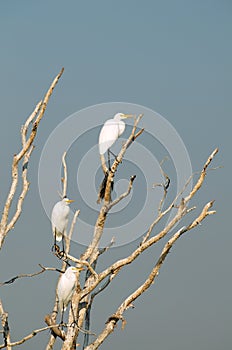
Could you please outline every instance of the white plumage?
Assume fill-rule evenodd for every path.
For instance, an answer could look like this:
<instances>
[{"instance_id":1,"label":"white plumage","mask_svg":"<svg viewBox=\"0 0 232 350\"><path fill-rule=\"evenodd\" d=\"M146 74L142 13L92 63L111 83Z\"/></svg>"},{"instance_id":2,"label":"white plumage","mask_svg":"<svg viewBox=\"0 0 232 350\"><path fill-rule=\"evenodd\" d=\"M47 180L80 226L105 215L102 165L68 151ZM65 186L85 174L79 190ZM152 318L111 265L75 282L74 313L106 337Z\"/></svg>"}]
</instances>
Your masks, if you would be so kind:
<instances>
[{"instance_id":1,"label":"white plumage","mask_svg":"<svg viewBox=\"0 0 232 350\"><path fill-rule=\"evenodd\" d=\"M70 211L69 204L74 201L64 197L61 201L57 202L53 208L51 216L52 228L53 233L56 239L56 241L60 242L66 232L68 224L69 213Z\"/></svg>"},{"instance_id":2,"label":"white plumage","mask_svg":"<svg viewBox=\"0 0 232 350\"><path fill-rule=\"evenodd\" d=\"M66 309L71 300L77 284L76 273L82 270L84 268L80 267L81 268L75 267L68 267L64 274L63 273L58 283L57 290L57 294L59 305L60 312L63 313Z\"/></svg>"},{"instance_id":3,"label":"white plumage","mask_svg":"<svg viewBox=\"0 0 232 350\"><path fill-rule=\"evenodd\" d=\"M121 120L127 118L132 117L132 115L120 113L116 113L113 119L110 119L105 122L101 130L99 137L99 151L100 155L103 155L114 143L117 139L121 136L125 129L125 123Z\"/></svg>"}]
</instances>

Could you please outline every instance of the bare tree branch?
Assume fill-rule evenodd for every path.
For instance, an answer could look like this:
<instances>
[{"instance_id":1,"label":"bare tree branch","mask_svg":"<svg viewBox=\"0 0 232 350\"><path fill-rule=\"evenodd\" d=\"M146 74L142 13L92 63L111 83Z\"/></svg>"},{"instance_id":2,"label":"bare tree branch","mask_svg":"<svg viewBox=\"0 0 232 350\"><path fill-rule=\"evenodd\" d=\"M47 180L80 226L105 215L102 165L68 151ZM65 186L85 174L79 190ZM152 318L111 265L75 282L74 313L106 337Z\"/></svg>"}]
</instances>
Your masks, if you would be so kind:
<instances>
[{"instance_id":1,"label":"bare tree branch","mask_svg":"<svg viewBox=\"0 0 232 350\"><path fill-rule=\"evenodd\" d=\"M37 334L53 328L54 326L53 324L52 326L48 326L38 329L34 330L29 334L20 340L17 340L19 341L9 343L9 344L7 345L12 347L20 345L24 343L32 338L37 335ZM1 346L0 344L0 349L2 349L6 347L5 343L4 345L3 343ZM60 325L56 325L57 327Z\"/></svg>"},{"instance_id":2,"label":"bare tree branch","mask_svg":"<svg viewBox=\"0 0 232 350\"><path fill-rule=\"evenodd\" d=\"M12 165L12 173L11 171L12 180L9 192L4 206L1 220L0 225L0 250L8 233L12 228L13 228L21 213L22 209L22 205L29 188L29 183L27 179L27 165L33 149L32 145L36 136L38 127L46 109L47 104L54 89L60 78L63 73L64 69L63 68L53 81L44 98L43 101L38 103L33 112L28 118L25 123L21 130L22 144L22 148L18 153L14 155ZM22 179L23 185L23 189L17 200L16 211L12 216L10 223L8 225L8 219L13 199L14 199L18 183L19 163L24 156ZM27 134L29 125L36 116L31 132L27 140L26 138Z\"/></svg>"},{"instance_id":3,"label":"bare tree branch","mask_svg":"<svg viewBox=\"0 0 232 350\"><path fill-rule=\"evenodd\" d=\"M11 278L11 279L4 282L0 282L0 287L4 285L10 284L14 283L17 279L23 278L27 277L26 278L30 277L30 278L41 274L45 272L46 271L53 271L62 272L59 269L50 267L45 267L40 264L39 265L41 268L41 270L37 272L28 274L20 274L16 276Z\"/></svg>"},{"instance_id":4,"label":"bare tree branch","mask_svg":"<svg viewBox=\"0 0 232 350\"><path fill-rule=\"evenodd\" d=\"M136 177L136 175L134 175L130 177L130 179L127 191L122 194L112 202L111 201L108 205L108 210L109 210L130 194L132 187L134 181Z\"/></svg>"},{"instance_id":5,"label":"bare tree branch","mask_svg":"<svg viewBox=\"0 0 232 350\"><path fill-rule=\"evenodd\" d=\"M116 325L119 320L125 321L123 317L123 313L130 307L135 300L139 297L153 284L154 280L158 274L160 269L173 245L182 234L189 231L197 225L209 215L214 214L216 211L209 211L213 204L213 201L206 204L199 216L187 227L183 227L173 235L165 245L157 262L145 282L125 299L114 314L110 316L106 323L106 325L103 330L94 341L90 345L85 348L85 350L94 350L98 349L105 339L113 332Z\"/></svg>"},{"instance_id":6,"label":"bare tree branch","mask_svg":"<svg viewBox=\"0 0 232 350\"><path fill-rule=\"evenodd\" d=\"M106 167L106 163L104 155L100 155L100 158L103 171L104 174L108 173L109 170L107 166Z\"/></svg>"},{"instance_id":7,"label":"bare tree branch","mask_svg":"<svg viewBox=\"0 0 232 350\"><path fill-rule=\"evenodd\" d=\"M3 331L4 345L5 348L6 346L7 350L11 350L11 348L10 341L11 343L10 335L10 331L8 321L8 313L4 311L1 299L0 300L0 314Z\"/></svg>"},{"instance_id":8,"label":"bare tree branch","mask_svg":"<svg viewBox=\"0 0 232 350\"><path fill-rule=\"evenodd\" d=\"M42 105L43 101L41 100L36 106L34 110L30 116L28 118L23 126L22 125L21 132L22 146L24 147L26 144L27 139L26 138L28 131L28 129L30 125L35 118L39 111Z\"/></svg>"},{"instance_id":9,"label":"bare tree branch","mask_svg":"<svg viewBox=\"0 0 232 350\"><path fill-rule=\"evenodd\" d=\"M150 226L147 232L147 233L143 239L141 244L145 242L150 237L151 233L156 225L158 224L163 217L175 207L177 199L180 197L187 187L192 179L194 175L198 174L198 172L197 172L190 176L190 177L186 182L186 183L183 187L183 189L179 192L175 198L167 208L163 211L159 212L158 216L157 217ZM208 167L219 150L216 148L208 158L204 165L196 184L193 189L188 196L185 197L184 202L182 204L186 205L193 197L196 193L201 187L204 181L207 171L212 169L208 169Z\"/></svg>"},{"instance_id":10,"label":"bare tree branch","mask_svg":"<svg viewBox=\"0 0 232 350\"><path fill-rule=\"evenodd\" d=\"M69 241L71 241L71 240L74 230L76 223L76 221L80 213L80 210L77 210L74 215L73 218L70 228L70 230L68 236Z\"/></svg>"},{"instance_id":11,"label":"bare tree branch","mask_svg":"<svg viewBox=\"0 0 232 350\"><path fill-rule=\"evenodd\" d=\"M110 284L111 280L111 279L109 276L108 278L105 282L98 290L91 294L90 300L87 307L85 319L85 329L89 330L90 328L91 310L92 305L95 297L99 294L105 289L106 289L109 284ZM89 333L86 333L84 339L83 343L83 347L82 349L84 350L85 347L88 346L89 342Z\"/></svg>"},{"instance_id":12,"label":"bare tree branch","mask_svg":"<svg viewBox=\"0 0 232 350\"><path fill-rule=\"evenodd\" d=\"M77 323L77 325L68 327L65 340L62 347L62 350L67 350L74 349L76 348L76 344L77 336L79 331L82 326L82 323L81 325L78 318ZM72 323L77 321L73 319L73 315L77 320L77 316L79 312L80 294L81 289L80 286L79 281L77 281L77 287L72 298L72 312L70 309L69 316L69 324L72 325Z\"/></svg>"},{"instance_id":13,"label":"bare tree branch","mask_svg":"<svg viewBox=\"0 0 232 350\"><path fill-rule=\"evenodd\" d=\"M204 181L205 177L207 173L207 169L213 159L218 152L219 151L217 147L211 154L208 158L202 170L199 178L194 187L190 193L185 199L186 204L188 201L189 203L189 201L201 187Z\"/></svg>"},{"instance_id":14,"label":"bare tree branch","mask_svg":"<svg viewBox=\"0 0 232 350\"><path fill-rule=\"evenodd\" d=\"M70 250L70 246L71 240L74 230L77 219L80 213L80 210L77 210L74 214L70 228L68 235L69 236L65 236L65 242L66 252L66 256L69 260L73 260L69 258L68 257L68 253ZM66 180L67 178L67 168L66 170ZM65 182L66 181L67 183L67 180L63 181ZM67 189L67 184L66 187ZM64 194L64 189L63 192Z\"/></svg>"},{"instance_id":15,"label":"bare tree branch","mask_svg":"<svg viewBox=\"0 0 232 350\"><path fill-rule=\"evenodd\" d=\"M154 184L153 187L161 186L162 187L164 192L159 204L158 211L158 215L160 215L162 210L163 205L166 198L168 189L170 184L170 179L168 175L166 174L162 168L162 165L166 159L166 156L160 163L160 169L162 174L165 179L165 183L162 183Z\"/></svg>"},{"instance_id":16,"label":"bare tree branch","mask_svg":"<svg viewBox=\"0 0 232 350\"><path fill-rule=\"evenodd\" d=\"M113 273L117 274L122 267L131 263L142 253L151 246L156 243L160 240L167 235L167 234L182 218L184 216L190 212L193 208L192 207L189 211L186 206L186 200L187 199L183 198L179 207L178 211L172 220L157 234L153 237L143 240L138 248L136 249L127 257L117 261L103 271L98 274L98 278L94 282L92 279L90 284L85 286L81 293L83 298L94 290L98 284L102 282L105 278ZM148 230L149 235L156 224L168 211L170 211L174 204L172 202L169 207L160 214L157 218L151 225ZM202 185L205 177L200 176L197 181L199 185L199 189ZM206 164L209 165L213 158L210 156L207 160L203 168L206 172ZM191 191L191 198L187 197L188 201L196 194L196 191ZM201 179L200 185L199 183L199 179ZM213 154L215 156L217 152ZM198 224L195 222L195 226Z\"/></svg>"},{"instance_id":17,"label":"bare tree branch","mask_svg":"<svg viewBox=\"0 0 232 350\"><path fill-rule=\"evenodd\" d=\"M168 207L163 209L170 181L168 175L161 169L165 182L161 185L165 191L159 205L157 218L148 226L147 231L139 246L135 248L128 256L113 263L100 272L96 274L96 266L99 256L109 248L99 250L99 243L102 236L108 212L121 201L130 194L135 176L131 176L127 190L111 202L112 185L116 171L128 148L145 129L138 130L138 125L143 115L139 115L134 121L132 132L115 159L110 169L107 168L104 155L101 156L101 163L105 178L104 202L100 210L95 226L93 237L89 246L79 259L69 253L73 232L80 210L75 212L69 233L65 237L66 255L62 257L58 247L54 255L63 260L61 270L40 265L41 270L34 273L20 274L0 284L0 286L11 284L20 278L33 277L41 274L46 271L57 271L61 274L66 270L66 265L74 262L77 266L81 265L87 268L85 283L82 290L77 276L77 287L74 293L68 319L68 324L61 324L67 328L66 332L62 330L56 320L58 312L58 299L56 294L52 313L45 316L46 327L34 330L23 338L15 342L11 342L10 331L8 321L8 314L4 310L0 300L0 312L2 323L2 331L4 343L0 345L0 349L5 348L10 350L14 347L22 344L45 330L51 330L51 334L47 344L46 350L52 350L58 336L63 342L62 350L72 350L76 349L78 337L81 331L85 334L83 349L88 350L96 350L113 331L118 322L122 320L122 329L126 323L124 316L125 311L133 306L133 302L139 298L154 282L170 250L174 244L182 235L198 226L208 216L216 213L212 208L215 201L211 201L205 205L198 216L188 225L183 227L173 234L164 247L156 263L151 269L145 280L130 295L126 297L116 310L108 319L102 330L88 346L89 335L96 335L90 331L90 311L95 297L105 290L124 267L133 262L150 247L165 237L189 213L196 207L188 208L188 204L201 187L205 179L209 165L218 151L216 148L208 158L193 188L186 197L181 197L190 180L186 183L184 187ZM52 83L43 100L39 102L21 129L22 146L18 153L14 155L12 165L12 177L10 189L4 206L0 224L0 250L7 234L14 226L21 214L24 201L29 188L28 173L28 164L34 148L34 142L40 122L44 114L48 102L55 86L63 73L63 68ZM62 183L62 198L67 195L68 174L66 159L66 151L62 157L63 172ZM173 208L177 208L174 217L157 233L152 236L155 227L165 215L169 213ZM18 186L20 163L22 167L22 189L20 195L15 199ZM11 214L13 201L16 201L16 208ZM85 329L82 328L85 321Z\"/></svg>"},{"instance_id":18,"label":"bare tree branch","mask_svg":"<svg viewBox=\"0 0 232 350\"><path fill-rule=\"evenodd\" d=\"M66 256L68 260L70 260L76 263L77 264L84 266L88 267L87 268L96 279L98 276L98 275L92 267L88 261L83 261L85 260L78 259L74 257L69 254L66 255Z\"/></svg>"},{"instance_id":19,"label":"bare tree branch","mask_svg":"<svg viewBox=\"0 0 232 350\"><path fill-rule=\"evenodd\" d=\"M51 316L52 315L46 315L44 320L47 325L51 327L52 334L55 336L57 336L63 340L64 342L65 338L65 333L61 331L59 327L60 325L60 324L58 325L54 324L53 320Z\"/></svg>"},{"instance_id":20,"label":"bare tree branch","mask_svg":"<svg viewBox=\"0 0 232 350\"><path fill-rule=\"evenodd\" d=\"M99 248L99 252L98 257L109 250L109 248L111 248L115 243L115 237L112 237L111 241L108 243L108 245L100 249Z\"/></svg>"},{"instance_id":21,"label":"bare tree branch","mask_svg":"<svg viewBox=\"0 0 232 350\"><path fill-rule=\"evenodd\" d=\"M91 276L86 282L84 289L81 292L81 300L86 300L84 305L89 305L86 299L87 295L91 293L106 277L110 275L113 279L118 273L123 266L129 264L137 258L141 253L164 237L182 218L184 216L194 209L194 208L187 209L186 203L191 199L200 188L205 178L201 175L197 182L198 183L198 187L197 191L192 191L191 196L186 198L182 198L178 207L178 210L174 218L168 223L164 229L155 236L150 238L149 237L154 227L161 219L165 215L175 206L175 203L180 196L180 192L176 197L169 207L163 211L161 211L155 221L151 225L148 230L146 237L138 248L134 250L131 255L114 263L102 272L98 274L98 278L94 281ZM206 162L204 166L204 172L206 172L208 166L211 162L214 156L218 152L214 152L209 158ZM80 311L79 315L79 319L80 325L84 319L84 315L86 311L86 307L83 307ZM103 217L100 218L104 221L107 213L107 206L103 204L102 211ZM95 230L99 227L96 224ZM104 222L103 221L102 230L104 226ZM193 224L196 226L197 221ZM208 216L211 212L207 212ZM212 215L214 212L212 210Z\"/></svg>"},{"instance_id":22,"label":"bare tree branch","mask_svg":"<svg viewBox=\"0 0 232 350\"><path fill-rule=\"evenodd\" d=\"M66 152L65 151L62 157L63 171L64 175L62 179L63 187L63 193L62 197L64 198L67 194L67 171L66 158L65 160L66 156Z\"/></svg>"}]
</instances>

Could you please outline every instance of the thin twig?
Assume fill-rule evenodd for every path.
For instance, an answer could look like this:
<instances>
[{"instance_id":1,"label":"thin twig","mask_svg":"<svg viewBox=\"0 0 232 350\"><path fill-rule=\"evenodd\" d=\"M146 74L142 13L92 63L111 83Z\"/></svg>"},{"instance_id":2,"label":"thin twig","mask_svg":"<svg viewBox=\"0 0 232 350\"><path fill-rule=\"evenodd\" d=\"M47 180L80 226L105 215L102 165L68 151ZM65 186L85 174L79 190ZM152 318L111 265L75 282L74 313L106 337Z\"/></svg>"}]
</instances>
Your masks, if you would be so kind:
<instances>
[{"instance_id":1,"label":"thin twig","mask_svg":"<svg viewBox=\"0 0 232 350\"><path fill-rule=\"evenodd\" d=\"M46 271L53 271L62 272L62 271L56 268L49 267L45 267L40 264L39 265L41 268L41 270L37 272L33 273L25 274L20 274L14 277L13 277L9 280L0 283L0 287L4 285L10 284L14 283L17 279L24 278L30 278L41 274L45 272Z\"/></svg>"},{"instance_id":2,"label":"thin twig","mask_svg":"<svg viewBox=\"0 0 232 350\"><path fill-rule=\"evenodd\" d=\"M67 259L68 259L76 263L77 264L79 264L83 266L86 266L87 268L91 273L91 274L97 278L98 274L96 273L92 267L89 262L84 260L78 259L74 257L69 254L66 254Z\"/></svg>"},{"instance_id":3,"label":"thin twig","mask_svg":"<svg viewBox=\"0 0 232 350\"><path fill-rule=\"evenodd\" d=\"M74 215L70 228L70 229L68 236L70 242L76 223L76 221L80 213L80 210L77 210Z\"/></svg>"},{"instance_id":4,"label":"thin twig","mask_svg":"<svg viewBox=\"0 0 232 350\"><path fill-rule=\"evenodd\" d=\"M115 243L115 237L112 237L112 238L108 245L100 249L99 250L98 257L110 249Z\"/></svg>"},{"instance_id":5,"label":"thin twig","mask_svg":"<svg viewBox=\"0 0 232 350\"><path fill-rule=\"evenodd\" d=\"M63 171L62 185L63 183L63 193L62 198L64 198L67 194L67 171L66 158L65 160L66 156L66 152L65 151L62 157Z\"/></svg>"},{"instance_id":6,"label":"thin twig","mask_svg":"<svg viewBox=\"0 0 232 350\"><path fill-rule=\"evenodd\" d=\"M166 174L162 168L162 165L167 158L166 156L160 163L160 169L162 174L165 179L165 183L162 183L154 184L153 187L161 186L162 187L164 192L159 204L158 211L158 215L160 215L162 210L163 205L166 198L168 189L170 184L170 179L168 175Z\"/></svg>"},{"instance_id":7,"label":"thin twig","mask_svg":"<svg viewBox=\"0 0 232 350\"><path fill-rule=\"evenodd\" d=\"M45 331L51 329L56 326L57 328L59 325L58 323L57 325L53 325L44 327L39 329L34 330L29 334L20 340L13 342L12 342L7 345L12 347L20 345L24 343L32 338L37 335L37 334ZM0 349L2 349L6 347L5 344L1 344L0 347Z\"/></svg>"},{"instance_id":8,"label":"thin twig","mask_svg":"<svg viewBox=\"0 0 232 350\"><path fill-rule=\"evenodd\" d=\"M134 181L136 177L136 175L134 175L130 177L130 181L129 182L127 191L122 194L112 202L108 204L108 210L109 210L130 194L132 187Z\"/></svg>"},{"instance_id":9,"label":"thin twig","mask_svg":"<svg viewBox=\"0 0 232 350\"><path fill-rule=\"evenodd\" d=\"M80 210L76 210L73 217L69 232L67 236L65 236L65 242L66 252L66 257L68 254L67 252L69 252L70 248L71 239L73 234L77 219L80 213Z\"/></svg>"},{"instance_id":10,"label":"thin twig","mask_svg":"<svg viewBox=\"0 0 232 350\"><path fill-rule=\"evenodd\" d=\"M189 195L185 197L184 202L185 205L191 200L196 193L201 187L204 181L206 175L206 171L209 171L217 169L217 167L215 168L208 169L208 167L215 156L218 152L218 148L216 148L208 158L204 165L204 166L201 172L196 172L192 174L186 182L181 190L176 196L169 206L162 212L160 212L156 219L153 221L148 230L141 243L142 244L149 239L150 235L154 228L166 214L170 212L176 205L175 203L180 197L186 189L193 178L196 175L200 174L200 175L193 190L191 191Z\"/></svg>"},{"instance_id":11,"label":"thin twig","mask_svg":"<svg viewBox=\"0 0 232 350\"><path fill-rule=\"evenodd\" d=\"M185 201L188 202L195 194L201 187L203 183L205 177L207 173L207 169L209 165L217 153L218 153L219 149L217 147L211 154L208 158L202 170L199 178L194 187L188 196L186 196Z\"/></svg>"}]
</instances>

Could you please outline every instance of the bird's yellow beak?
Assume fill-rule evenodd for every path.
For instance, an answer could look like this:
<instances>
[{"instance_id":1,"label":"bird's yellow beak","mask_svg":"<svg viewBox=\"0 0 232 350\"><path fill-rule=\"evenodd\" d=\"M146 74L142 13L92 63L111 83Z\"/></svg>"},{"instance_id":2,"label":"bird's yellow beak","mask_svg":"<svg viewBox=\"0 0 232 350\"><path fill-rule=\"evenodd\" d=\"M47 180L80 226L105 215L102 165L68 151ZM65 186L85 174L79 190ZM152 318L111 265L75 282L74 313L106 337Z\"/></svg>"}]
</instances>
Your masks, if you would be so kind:
<instances>
[{"instance_id":1,"label":"bird's yellow beak","mask_svg":"<svg viewBox=\"0 0 232 350\"><path fill-rule=\"evenodd\" d=\"M123 114L121 117L121 119L131 118L135 115L131 114Z\"/></svg>"},{"instance_id":2,"label":"bird's yellow beak","mask_svg":"<svg viewBox=\"0 0 232 350\"><path fill-rule=\"evenodd\" d=\"M77 272L84 270L84 267L74 267L76 273Z\"/></svg>"},{"instance_id":3,"label":"bird's yellow beak","mask_svg":"<svg viewBox=\"0 0 232 350\"><path fill-rule=\"evenodd\" d=\"M70 199L66 201L68 202L66 203L71 203L75 201Z\"/></svg>"}]
</instances>

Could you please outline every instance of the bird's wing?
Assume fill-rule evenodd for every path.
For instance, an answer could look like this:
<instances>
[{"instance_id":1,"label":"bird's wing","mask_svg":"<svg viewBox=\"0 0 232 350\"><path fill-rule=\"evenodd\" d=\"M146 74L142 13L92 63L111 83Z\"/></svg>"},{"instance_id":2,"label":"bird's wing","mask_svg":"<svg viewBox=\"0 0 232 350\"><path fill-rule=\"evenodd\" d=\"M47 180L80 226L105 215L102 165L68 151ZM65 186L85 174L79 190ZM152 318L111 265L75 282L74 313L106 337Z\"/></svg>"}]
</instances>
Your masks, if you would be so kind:
<instances>
[{"instance_id":1,"label":"bird's wing","mask_svg":"<svg viewBox=\"0 0 232 350\"><path fill-rule=\"evenodd\" d=\"M53 232L55 235L55 229L56 231L56 236L59 237L61 236L61 239L63 234L67 228L68 223L69 207L60 205L60 202L58 202L54 207L52 211L51 219Z\"/></svg>"},{"instance_id":2,"label":"bird's wing","mask_svg":"<svg viewBox=\"0 0 232 350\"><path fill-rule=\"evenodd\" d=\"M124 122L123 121L119 121L118 124L119 132L119 136L117 137L121 136L124 131L126 126Z\"/></svg>"},{"instance_id":3,"label":"bird's wing","mask_svg":"<svg viewBox=\"0 0 232 350\"><path fill-rule=\"evenodd\" d=\"M64 306L64 311L66 309L71 299L73 294L76 287L76 280L69 279L63 274L61 278L57 287L57 295L59 302L60 310L62 310Z\"/></svg>"},{"instance_id":4,"label":"bird's wing","mask_svg":"<svg viewBox=\"0 0 232 350\"><path fill-rule=\"evenodd\" d=\"M63 232L64 228L61 221L59 213L54 206L51 217L52 227L53 235L55 235L57 241L61 241L62 239Z\"/></svg>"},{"instance_id":5,"label":"bird's wing","mask_svg":"<svg viewBox=\"0 0 232 350\"><path fill-rule=\"evenodd\" d=\"M106 121L101 130L99 137L99 152L101 155L105 153L113 144L118 138L119 136L119 128L118 123L113 119L111 119Z\"/></svg>"}]
</instances>

